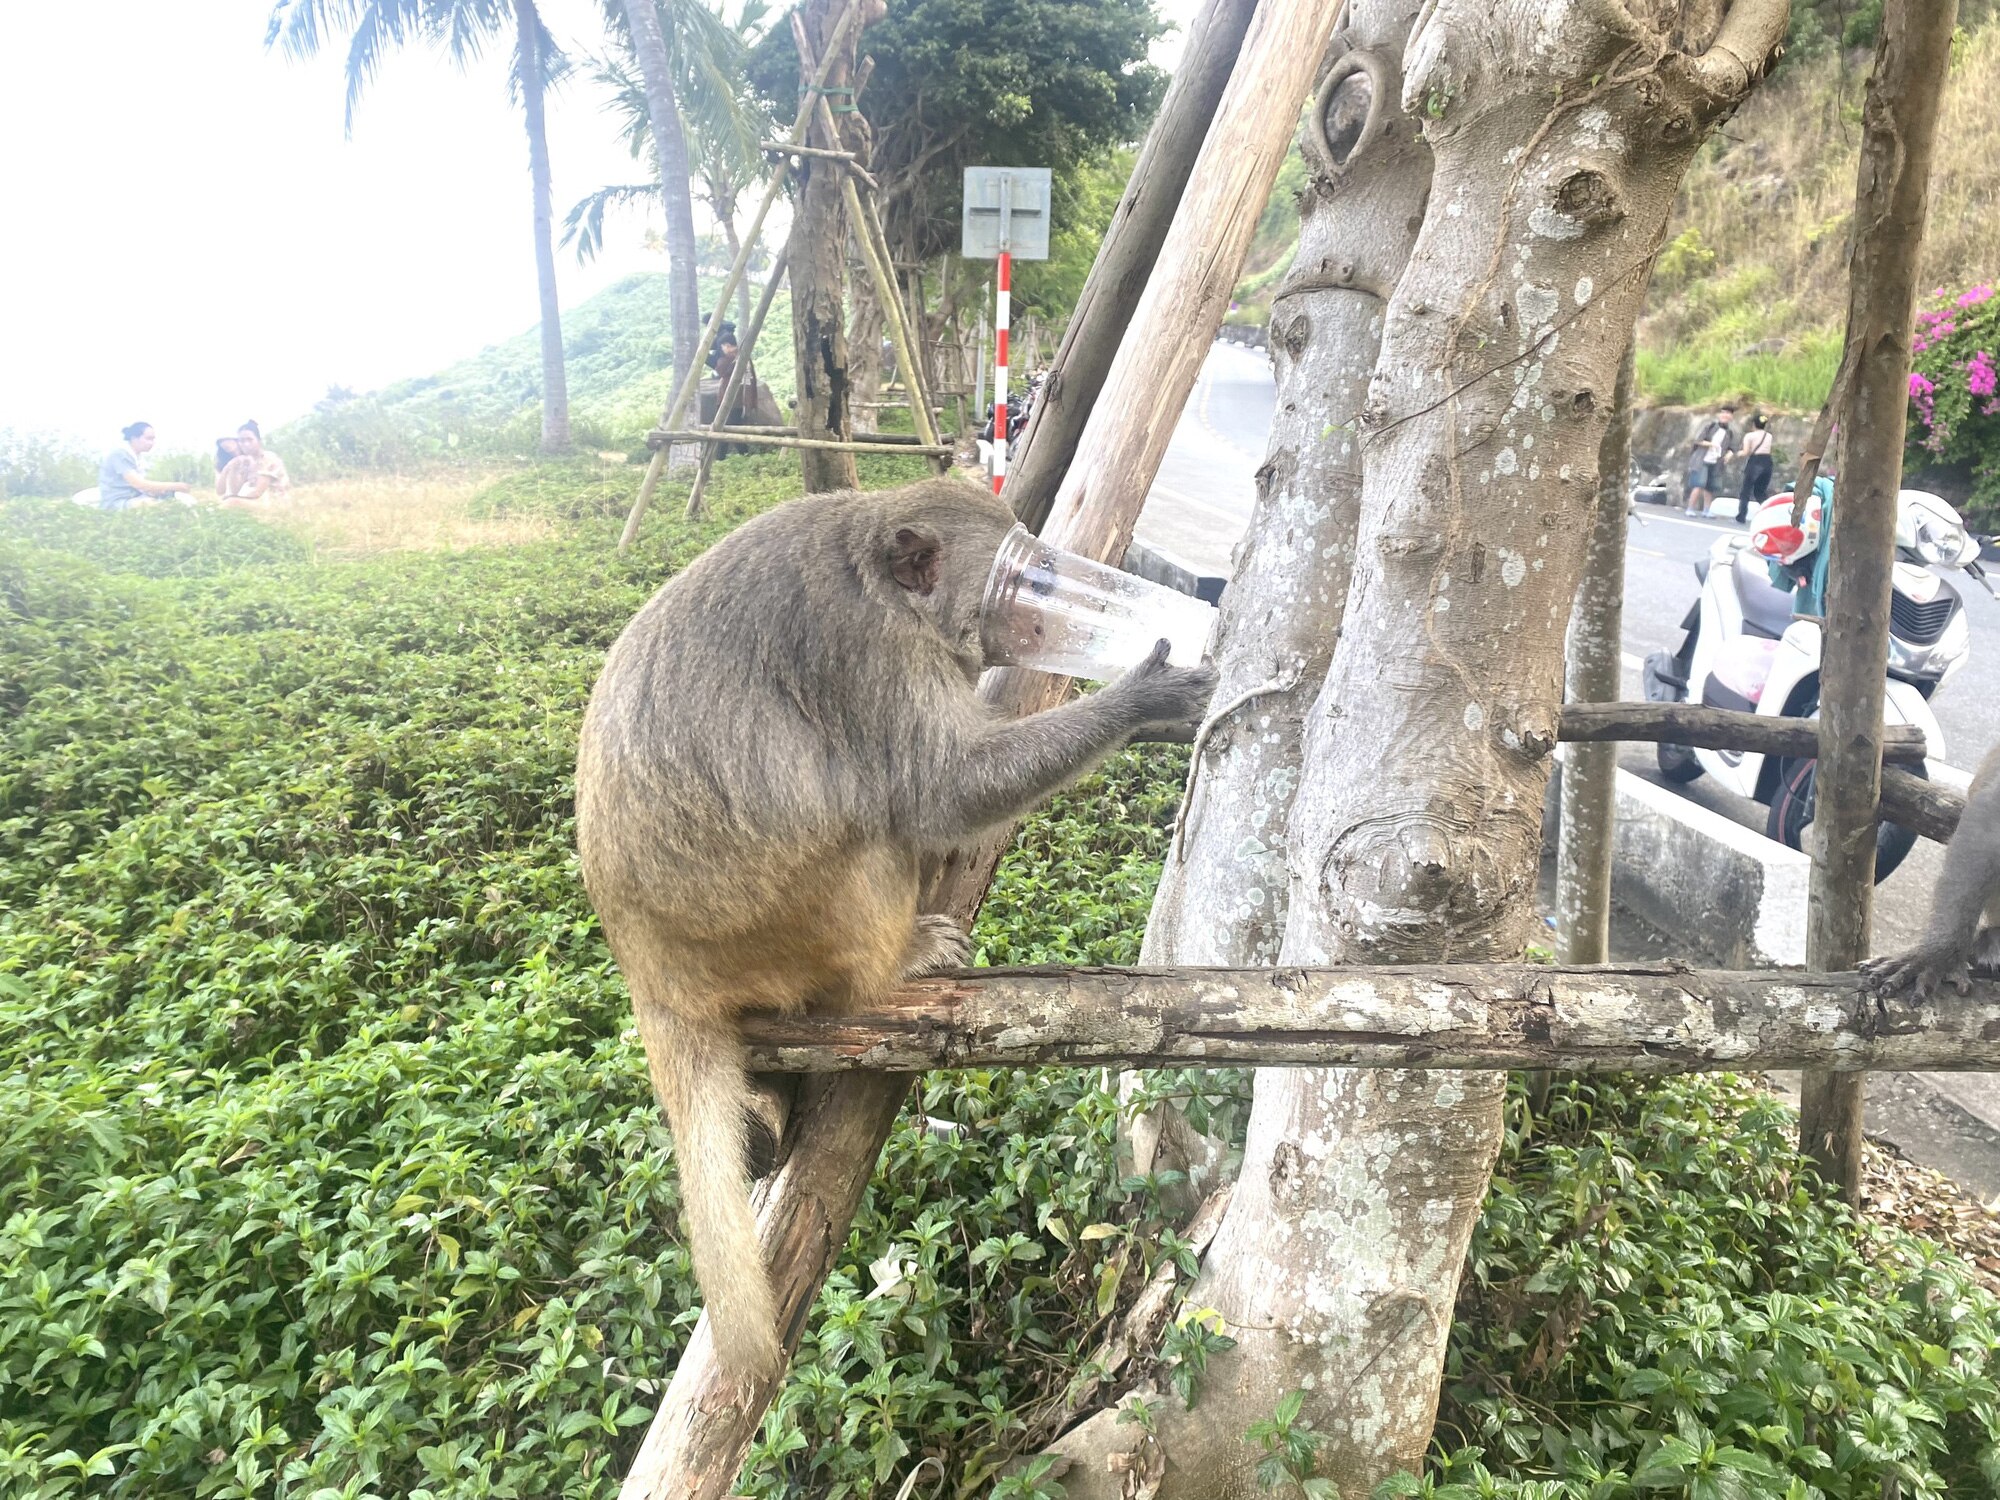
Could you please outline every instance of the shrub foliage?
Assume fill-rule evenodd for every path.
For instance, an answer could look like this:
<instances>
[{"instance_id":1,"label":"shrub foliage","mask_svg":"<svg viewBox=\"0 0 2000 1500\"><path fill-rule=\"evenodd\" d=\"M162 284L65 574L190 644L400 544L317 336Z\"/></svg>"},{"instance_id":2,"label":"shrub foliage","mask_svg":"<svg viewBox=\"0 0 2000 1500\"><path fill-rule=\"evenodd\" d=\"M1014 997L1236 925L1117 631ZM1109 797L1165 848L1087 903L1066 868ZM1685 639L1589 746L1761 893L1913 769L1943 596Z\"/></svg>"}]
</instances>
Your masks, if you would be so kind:
<instances>
[{"instance_id":1,"label":"shrub foliage","mask_svg":"<svg viewBox=\"0 0 2000 1500\"><path fill-rule=\"evenodd\" d=\"M721 531L787 489L780 468L759 458L720 465L708 522L662 527L621 559L601 500L554 469L487 497L571 519L573 539L514 549L314 564L290 537L236 513L85 513L57 503L0 509L0 1495L610 1497L691 1326L698 1297L679 1238L672 1144L651 1101L624 994L581 893L571 847L570 765L579 713L605 647L649 591ZM1976 1493L1995 1476L1994 1305L1936 1248L1893 1234L1870 1242L1819 1200L1771 1110L1725 1082L1578 1086L1532 1134L1515 1131L1475 1243L1444 1413L1449 1449L1411 1491L1455 1496L1825 1495ZM959 1496L993 1491L1000 1466L1046 1423L1118 1309L1160 1264L1194 1265L1155 1205L1163 1181L1119 1176L1115 1104L1095 1070L934 1074L905 1113L741 1483L755 1497L883 1494L932 1454ZM1180 750L1129 752L1034 819L1008 859L975 936L990 961L1131 962L1186 762ZM1277 1482L1311 1484L1312 1432L1283 1408L1245 1437ZM1220 1131L1241 1130L1243 1079L1181 1074L1153 1080ZM1169 1335L1164 1400L1198 1396L1202 1361L1224 1336L1195 1322ZM1053 1493L1045 1470L1003 1481L1010 1494Z\"/></svg>"}]
</instances>

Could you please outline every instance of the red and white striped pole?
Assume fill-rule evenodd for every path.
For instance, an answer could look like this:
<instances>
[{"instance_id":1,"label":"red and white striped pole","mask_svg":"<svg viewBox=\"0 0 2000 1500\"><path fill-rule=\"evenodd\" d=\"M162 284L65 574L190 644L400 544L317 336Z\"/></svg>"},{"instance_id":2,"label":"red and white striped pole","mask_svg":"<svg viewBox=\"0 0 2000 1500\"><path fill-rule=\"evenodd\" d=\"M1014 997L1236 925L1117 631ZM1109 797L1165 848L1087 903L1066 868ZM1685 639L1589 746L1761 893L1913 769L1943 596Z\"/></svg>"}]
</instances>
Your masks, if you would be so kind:
<instances>
[{"instance_id":1,"label":"red and white striped pole","mask_svg":"<svg viewBox=\"0 0 2000 1500\"><path fill-rule=\"evenodd\" d=\"M1009 336L1011 301L1011 253L1004 248L998 251L997 265L995 406L993 432L993 488L997 495L1002 489L1006 473L1007 455Z\"/></svg>"}]
</instances>

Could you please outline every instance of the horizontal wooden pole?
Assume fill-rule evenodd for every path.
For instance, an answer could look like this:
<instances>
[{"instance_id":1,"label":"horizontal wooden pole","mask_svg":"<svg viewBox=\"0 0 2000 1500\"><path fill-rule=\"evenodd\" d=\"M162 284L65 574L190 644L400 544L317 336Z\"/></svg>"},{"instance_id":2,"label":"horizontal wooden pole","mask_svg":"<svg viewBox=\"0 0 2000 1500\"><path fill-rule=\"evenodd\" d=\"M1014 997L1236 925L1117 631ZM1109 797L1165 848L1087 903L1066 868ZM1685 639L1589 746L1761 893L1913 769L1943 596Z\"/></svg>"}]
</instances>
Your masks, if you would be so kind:
<instances>
[{"instance_id":1,"label":"horizontal wooden pole","mask_svg":"<svg viewBox=\"0 0 2000 1500\"><path fill-rule=\"evenodd\" d=\"M1954 789L1927 781L1906 770L1886 765L1882 771L1880 808L1883 818L1938 842L1948 842L1955 830L1964 806L1964 795Z\"/></svg>"},{"instance_id":2,"label":"horizontal wooden pole","mask_svg":"<svg viewBox=\"0 0 2000 1500\"><path fill-rule=\"evenodd\" d=\"M1910 1070L2000 1070L2000 984L1985 982L1924 1007L1880 1004L1860 991L1856 975L1781 971L1698 971L1670 966L1567 968L1530 964L1458 964L1385 968L1270 969L1024 968L967 971L908 984L870 1013L841 1016L750 1014L742 1019L753 1070L782 1072L919 1071L942 1067L1255 1065L1669 1073L1745 1069Z\"/></svg>"},{"instance_id":3,"label":"horizontal wooden pole","mask_svg":"<svg viewBox=\"0 0 2000 1500\"><path fill-rule=\"evenodd\" d=\"M647 447L657 449L670 445L716 442L730 442L748 445L856 452L891 452L921 455L950 456L955 450L949 445L904 442L899 435L890 435L889 441L835 440L813 439L729 428L714 430L702 428L670 431L655 428L646 435Z\"/></svg>"},{"instance_id":4,"label":"horizontal wooden pole","mask_svg":"<svg viewBox=\"0 0 2000 1500\"><path fill-rule=\"evenodd\" d=\"M1695 748L1746 751L1800 758L1817 757L1817 722L1809 719L1780 718L1695 704L1620 701L1564 704L1560 713L1558 739L1568 742L1636 741L1670 743ZM1927 753L1923 731L1915 726L1891 725L1883 728L1884 760L1891 762L1921 762Z\"/></svg>"},{"instance_id":5,"label":"horizontal wooden pole","mask_svg":"<svg viewBox=\"0 0 2000 1500\"><path fill-rule=\"evenodd\" d=\"M757 436L785 437L798 435L796 426L777 426L744 424L698 430L703 437L713 436L722 441L743 440ZM861 435L861 439L872 445L896 447L923 447L922 441L913 433L892 432ZM906 403L892 402L874 404L899 407Z\"/></svg>"}]
</instances>

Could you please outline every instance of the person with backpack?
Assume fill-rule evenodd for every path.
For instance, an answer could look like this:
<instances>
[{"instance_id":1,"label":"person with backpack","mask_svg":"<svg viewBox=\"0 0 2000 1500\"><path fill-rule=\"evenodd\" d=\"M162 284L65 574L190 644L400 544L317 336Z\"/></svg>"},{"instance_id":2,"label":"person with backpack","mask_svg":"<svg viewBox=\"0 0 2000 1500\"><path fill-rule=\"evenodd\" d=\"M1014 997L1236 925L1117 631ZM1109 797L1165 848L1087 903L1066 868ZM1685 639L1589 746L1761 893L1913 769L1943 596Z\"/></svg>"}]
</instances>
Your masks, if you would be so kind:
<instances>
[{"instance_id":1,"label":"person with backpack","mask_svg":"<svg viewBox=\"0 0 2000 1500\"><path fill-rule=\"evenodd\" d=\"M1686 513L1690 515L1706 515L1715 490L1720 486L1723 467L1735 447L1730 426L1734 414L1733 407L1723 406L1695 437L1686 476Z\"/></svg>"}]
</instances>

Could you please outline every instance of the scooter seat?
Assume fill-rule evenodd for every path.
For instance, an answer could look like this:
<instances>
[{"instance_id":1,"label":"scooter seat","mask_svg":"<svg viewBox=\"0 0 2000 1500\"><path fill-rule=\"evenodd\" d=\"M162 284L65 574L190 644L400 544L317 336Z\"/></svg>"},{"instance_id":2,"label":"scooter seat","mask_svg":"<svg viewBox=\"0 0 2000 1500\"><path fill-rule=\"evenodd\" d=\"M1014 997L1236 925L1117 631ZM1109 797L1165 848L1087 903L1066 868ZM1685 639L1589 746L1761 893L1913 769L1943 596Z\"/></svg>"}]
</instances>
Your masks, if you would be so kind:
<instances>
[{"instance_id":1,"label":"scooter seat","mask_svg":"<svg viewBox=\"0 0 2000 1500\"><path fill-rule=\"evenodd\" d=\"M1743 616L1745 634L1774 640L1780 638L1794 619L1794 602L1792 592L1772 585L1761 568L1755 567L1751 554L1738 555L1731 567L1735 591ZM1753 562L1752 568L1744 566L1747 559Z\"/></svg>"}]
</instances>

